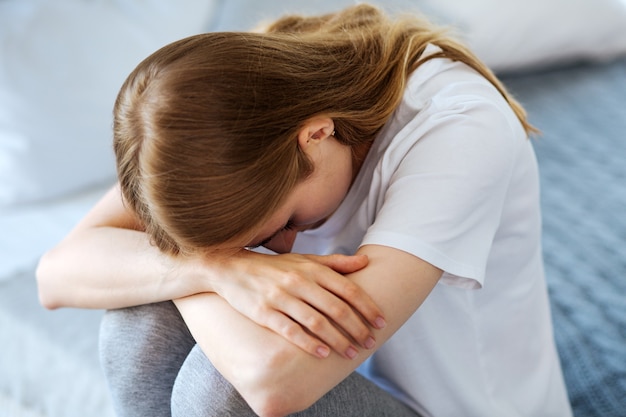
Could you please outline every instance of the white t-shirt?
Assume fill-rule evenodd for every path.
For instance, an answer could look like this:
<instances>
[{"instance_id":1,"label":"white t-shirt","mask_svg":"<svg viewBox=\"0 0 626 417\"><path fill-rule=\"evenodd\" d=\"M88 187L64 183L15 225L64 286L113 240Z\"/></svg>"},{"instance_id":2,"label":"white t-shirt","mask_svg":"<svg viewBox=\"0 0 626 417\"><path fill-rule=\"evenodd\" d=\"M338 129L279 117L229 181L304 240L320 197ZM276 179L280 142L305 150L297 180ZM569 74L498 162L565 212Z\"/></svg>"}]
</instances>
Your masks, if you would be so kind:
<instances>
[{"instance_id":1,"label":"white t-shirt","mask_svg":"<svg viewBox=\"0 0 626 417\"><path fill-rule=\"evenodd\" d=\"M299 234L292 251L303 253L355 253L359 246L367 244L386 245L412 254L444 270L444 275L421 306L391 339L380 348L365 365L366 374L424 416L483 417L572 416L554 342L541 251L541 224L537 167L532 145L515 115L498 91L485 79L463 64L436 58L419 67L411 77L401 105L374 143L350 191L334 215L320 228Z\"/></svg>"}]
</instances>

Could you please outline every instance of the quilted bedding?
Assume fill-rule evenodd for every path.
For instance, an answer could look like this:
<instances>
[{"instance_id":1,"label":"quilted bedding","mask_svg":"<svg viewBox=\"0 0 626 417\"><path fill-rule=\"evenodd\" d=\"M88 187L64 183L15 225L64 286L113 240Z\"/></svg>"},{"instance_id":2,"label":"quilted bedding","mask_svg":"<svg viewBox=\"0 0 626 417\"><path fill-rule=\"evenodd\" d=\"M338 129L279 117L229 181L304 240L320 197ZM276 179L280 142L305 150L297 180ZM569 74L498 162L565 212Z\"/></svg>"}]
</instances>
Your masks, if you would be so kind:
<instances>
[{"instance_id":1,"label":"quilted bedding","mask_svg":"<svg viewBox=\"0 0 626 417\"><path fill-rule=\"evenodd\" d=\"M535 142L541 177L544 227L543 241L546 271L552 306L555 335L575 416L626 416L626 58L612 63L575 66L536 74L504 77L506 85L526 107L531 120L543 133Z\"/></svg>"}]
</instances>

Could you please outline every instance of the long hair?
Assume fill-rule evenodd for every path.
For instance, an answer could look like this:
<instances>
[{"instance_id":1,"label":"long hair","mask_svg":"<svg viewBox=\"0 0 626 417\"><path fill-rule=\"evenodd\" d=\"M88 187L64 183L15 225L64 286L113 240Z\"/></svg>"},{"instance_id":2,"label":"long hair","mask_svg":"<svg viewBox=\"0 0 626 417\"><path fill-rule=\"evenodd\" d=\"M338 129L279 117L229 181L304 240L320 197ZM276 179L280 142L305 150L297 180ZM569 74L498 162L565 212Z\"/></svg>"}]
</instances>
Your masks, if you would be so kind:
<instances>
[{"instance_id":1,"label":"long hair","mask_svg":"<svg viewBox=\"0 0 626 417\"><path fill-rule=\"evenodd\" d=\"M191 252L252 237L298 183L312 173L314 167L298 146L296 138L304 123L312 117L322 114L333 119L339 142L353 146L373 141L400 103L410 73L427 60L442 57L464 62L488 79L508 101L527 131L532 130L522 109L495 77L471 52L444 32L415 16L392 20L373 6L357 5L337 13L313 17L287 16L271 24L264 33L209 33L193 36L167 45L141 62L124 83L116 101L114 111L114 147L117 159L118 175L124 199L135 212L156 245L167 253ZM428 44L437 45L442 51L426 58L419 58Z\"/></svg>"}]
</instances>

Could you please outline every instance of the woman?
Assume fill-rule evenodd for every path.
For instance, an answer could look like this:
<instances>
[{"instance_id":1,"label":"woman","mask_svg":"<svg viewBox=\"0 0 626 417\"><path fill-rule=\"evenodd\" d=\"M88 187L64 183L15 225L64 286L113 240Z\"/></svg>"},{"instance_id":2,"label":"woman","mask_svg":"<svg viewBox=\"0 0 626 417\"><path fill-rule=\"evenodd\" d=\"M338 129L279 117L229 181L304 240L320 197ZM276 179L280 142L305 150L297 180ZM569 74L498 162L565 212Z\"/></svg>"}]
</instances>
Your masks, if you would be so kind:
<instances>
[{"instance_id":1,"label":"woman","mask_svg":"<svg viewBox=\"0 0 626 417\"><path fill-rule=\"evenodd\" d=\"M298 415L571 416L553 337L541 257L537 167L528 134L532 131L521 108L486 67L458 43L415 17L392 21L374 8L363 4L326 17L284 17L261 33L211 33L188 38L162 48L139 65L122 87L115 106L114 134L120 186L109 192L64 241L42 258L38 274L42 303L48 307L70 306L108 309L101 335L103 363L119 415L169 415L170 401L173 415ZM370 356L364 368L368 380L353 371ZM251 250L262 245L275 254Z\"/></svg>"}]
</instances>

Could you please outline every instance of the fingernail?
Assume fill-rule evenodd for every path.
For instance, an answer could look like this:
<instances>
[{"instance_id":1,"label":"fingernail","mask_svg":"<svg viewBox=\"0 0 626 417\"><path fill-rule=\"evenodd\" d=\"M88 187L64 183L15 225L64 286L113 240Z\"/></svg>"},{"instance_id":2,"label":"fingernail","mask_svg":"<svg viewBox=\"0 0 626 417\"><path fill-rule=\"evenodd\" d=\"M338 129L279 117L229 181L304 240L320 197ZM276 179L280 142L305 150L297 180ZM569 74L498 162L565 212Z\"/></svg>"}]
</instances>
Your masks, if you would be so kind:
<instances>
[{"instance_id":1,"label":"fingernail","mask_svg":"<svg viewBox=\"0 0 626 417\"><path fill-rule=\"evenodd\" d=\"M320 346L316 349L316 353L317 353L319 357L324 358L328 357L330 350L328 347L324 346Z\"/></svg>"},{"instance_id":2,"label":"fingernail","mask_svg":"<svg viewBox=\"0 0 626 417\"><path fill-rule=\"evenodd\" d=\"M375 345L376 343L374 338L370 337L365 341L365 347L368 349L372 349Z\"/></svg>"},{"instance_id":3,"label":"fingernail","mask_svg":"<svg viewBox=\"0 0 626 417\"><path fill-rule=\"evenodd\" d=\"M376 318L375 323L376 327L379 329L381 329L385 327L386 325L386 321L380 316Z\"/></svg>"},{"instance_id":4,"label":"fingernail","mask_svg":"<svg viewBox=\"0 0 626 417\"><path fill-rule=\"evenodd\" d=\"M357 350L352 347L349 347L346 351L346 357L347 355L350 359L354 359L357 355L358 354Z\"/></svg>"}]
</instances>

